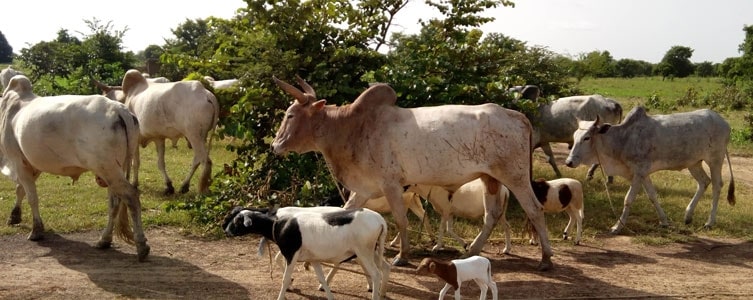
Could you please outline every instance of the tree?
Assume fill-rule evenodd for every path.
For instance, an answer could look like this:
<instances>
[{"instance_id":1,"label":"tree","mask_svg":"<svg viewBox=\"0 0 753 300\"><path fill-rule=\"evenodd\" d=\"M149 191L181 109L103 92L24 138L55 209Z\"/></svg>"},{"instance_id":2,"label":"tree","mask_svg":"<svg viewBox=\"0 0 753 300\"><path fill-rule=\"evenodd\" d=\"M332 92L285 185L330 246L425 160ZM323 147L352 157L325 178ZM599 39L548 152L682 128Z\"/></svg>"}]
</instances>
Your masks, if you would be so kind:
<instances>
[{"instance_id":1,"label":"tree","mask_svg":"<svg viewBox=\"0 0 753 300\"><path fill-rule=\"evenodd\" d=\"M683 78L693 74L693 65L690 59L692 56L694 50L688 47L680 46L674 46L667 51L662 60L657 66L656 72L664 78L672 78L674 77Z\"/></svg>"},{"instance_id":2,"label":"tree","mask_svg":"<svg viewBox=\"0 0 753 300\"><path fill-rule=\"evenodd\" d=\"M716 69L713 63L709 61L703 61L705 62L698 63L694 65L695 73L697 76L702 77L712 77L716 76Z\"/></svg>"},{"instance_id":3,"label":"tree","mask_svg":"<svg viewBox=\"0 0 753 300\"><path fill-rule=\"evenodd\" d=\"M653 68L652 64L645 61L629 59L619 59L615 64L615 76L626 78L629 78L641 76L650 76Z\"/></svg>"},{"instance_id":4,"label":"tree","mask_svg":"<svg viewBox=\"0 0 753 300\"><path fill-rule=\"evenodd\" d=\"M8 64L12 63L13 57L13 48L11 47L3 33L0 30L0 63L8 63Z\"/></svg>"},{"instance_id":5,"label":"tree","mask_svg":"<svg viewBox=\"0 0 753 300\"><path fill-rule=\"evenodd\" d=\"M615 75L614 66L614 60L609 51L593 51L585 54L581 54L579 58L586 74L589 76L598 77L596 78L612 77Z\"/></svg>"}]
</instances>

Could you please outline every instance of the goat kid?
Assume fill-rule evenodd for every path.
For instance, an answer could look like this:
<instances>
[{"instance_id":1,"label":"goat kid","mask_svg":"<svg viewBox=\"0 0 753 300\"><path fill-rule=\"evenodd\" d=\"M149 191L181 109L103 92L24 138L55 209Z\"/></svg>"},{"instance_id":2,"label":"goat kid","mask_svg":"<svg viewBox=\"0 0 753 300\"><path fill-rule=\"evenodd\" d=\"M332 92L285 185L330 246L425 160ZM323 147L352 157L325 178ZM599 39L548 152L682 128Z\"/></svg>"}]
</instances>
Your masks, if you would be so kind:
<instances>
[{"instance_id":1,"label":"goat kid","mask_svg":"<svg viewBox=\"0 0 753 300\"><path fill-rule=\"evenodd\" d=\"M566 211L569 216L569 221L563 232L563 239L567 241L569 232L573 223L576 223L577 229L577 234L574 242L577 246L580 242L582 233L582 223L584 216L583 189L581 183L577 180L569 178L561 178L547 181L543 179L538 179L532 182L532 186L537 199L542 205L545 213L557 213ZM530 230L531 238L530 242L533 246L538 243L538 236Z\"/></svg>"},{"instance_id":2,"label":"goat kid","mask_svg":"<svg viewBox=\"0 0 753 300\"><path fill-rule=\"evenodd\" d=\"M419 265L416 270L418 274L432 273L446 282L445 286L441 289L438 299L442 300L451 286L455 289L455 300L461 300L460 289L462 282L471 280L475 281L478 285L481 291L479 299L482 300L486 299L487 292L490 287L493 300L498 300L498 291L496 283L493 279L491 271L491 263L487 258L479 256L473 256L463 259L456 259L449 262L442 261L434 258L424 258Z\"/></svg>"}]
</instances>

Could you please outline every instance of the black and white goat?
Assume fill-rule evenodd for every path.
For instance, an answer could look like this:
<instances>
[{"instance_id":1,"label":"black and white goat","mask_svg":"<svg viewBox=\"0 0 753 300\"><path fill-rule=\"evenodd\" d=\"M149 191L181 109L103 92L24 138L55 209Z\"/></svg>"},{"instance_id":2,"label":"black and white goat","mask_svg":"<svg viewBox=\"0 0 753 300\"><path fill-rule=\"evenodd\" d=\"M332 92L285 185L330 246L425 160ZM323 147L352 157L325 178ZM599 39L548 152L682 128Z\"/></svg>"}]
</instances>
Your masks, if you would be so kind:
<instances>
[{"instance_id":1,"label":"black and white goat","mask_svg":"<svg viewBox=\"0 0 753 300\"><path fill-rule=\"evenodd\" d=\"M223 228L228 236L239 236L249 234L259 234L277 244L287 263L278 300L285 299L285 294L290 284L296 261L309 262L314 268L318 279L327 294L328 299L334 298L324 278L320 263L325 262L338 264L356 256L371 280L372 286L372 300L384 297L389 273L382 270L384 265L384 244L387 232L387 224L381 215L368 209L345 210L337 212L325 213L303 212L288 216L278 216L272 211L237 207L224 219Z\"/></svg>"},{"instance_id":2,"label":"black and white goat","mask_svg":"<svg viewBox=\"0 0 753 300\"><path fill-rule=\"evenodd\" d=\"M491 263L487 258L480 256L473 256L463 259L457 259L447 262L432 258L424 258L416 269L417 273L432 273L446 282L445 286L441 289L438 299L443 300L450 287L455 288L455 300L461 300L460 289L462 282L473 280L478 284L481 291L479 299L482 300L486 299L488 289L491 289L493 300L498 300L498 291L496 283L493 279L491 271Z\"/></svg>"},{"instance_id":3,"label":"black and white goat","mask_svg":"<svg viewBox=\"0 0 753 300\"><path fill-rule=\"evenodd\" d=\"M563 239L567 241L569 231L574 222L577 227L577 234L574 242L577 246L580 242L582 233L582 223L584 216L583 189L581 183L577 180L569 178L560 178L547 181L543 179L538 179L532 182L532 186L537 199L543 206L544 212L549 213L557 213L566 211L569 216L569 221L563 232ZM532 237L529 243L534 244L538 244L537 234L530 232Z\"/></svg>"}]
</instances>

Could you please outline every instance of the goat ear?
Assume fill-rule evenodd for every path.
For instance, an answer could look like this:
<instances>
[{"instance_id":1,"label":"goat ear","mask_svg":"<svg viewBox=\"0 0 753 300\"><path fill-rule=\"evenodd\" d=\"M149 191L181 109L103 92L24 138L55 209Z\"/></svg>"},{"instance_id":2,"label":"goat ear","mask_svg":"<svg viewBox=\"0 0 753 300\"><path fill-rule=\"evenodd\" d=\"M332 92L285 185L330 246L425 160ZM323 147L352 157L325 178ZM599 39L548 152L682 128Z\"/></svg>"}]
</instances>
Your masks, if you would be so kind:
<instances>
[{"instance_id":1,"label":"goat ear","mask_svg":"<svg viewBox=\"0 0 753 300\"><path fill-rule=\"evenodd\" d=\"M607 132L611 127L611 125L609 124L603 124L605 125L598 126L598 132L599 134L603 134Z\"/></svg>"},{"instance_id":2,"label":"goat ear","mask_svg":"<svg viewBox=\"0 0 753 300\"><path fill-rule=\"evenodd\" d=\"M430 262L429 265L429 271L433 273L434 271L435 273L436 267L436 263L434 262Z\"/></svg>"},{"instance_id":3,"label":"goat ear","mask_svg":"<svg viewBox=\"0 0 753 300\"><path fill-rule=\"evenodd\" d=\"M243 225L246 227L251 227L253 224L253 222L250 216L244 214L243 217L244 218Z\"/></svg>"}]
</instances>

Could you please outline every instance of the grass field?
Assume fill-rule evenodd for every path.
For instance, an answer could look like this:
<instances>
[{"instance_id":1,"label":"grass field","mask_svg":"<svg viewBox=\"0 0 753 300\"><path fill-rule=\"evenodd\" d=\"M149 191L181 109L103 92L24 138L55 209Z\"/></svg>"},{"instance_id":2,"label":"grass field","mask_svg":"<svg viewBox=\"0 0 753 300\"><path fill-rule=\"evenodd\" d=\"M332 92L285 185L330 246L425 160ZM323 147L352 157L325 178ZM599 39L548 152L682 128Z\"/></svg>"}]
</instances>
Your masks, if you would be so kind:
<instances>
[{"instance_id":1,"label":"grass field","mask_svg":"<svg viewBox=\"0 0 753 300\"><path fill-rule=\"evenodd\" d=\"M635 236L647 243L662 243L692 239L697 234L753 240L753 232L747 229L753 227L753 205L751 187L741 184L737 186L737 205L733 207L720 199L717 226L710 230L701 229L710 209L710 187L696 209L694 222L690 225L683 224L684 209L695 190L695 183L687 171L676 172L664 171L652 176L662 205L670 220L672 226L665 228L658 227L658 217L644 192L640 193L633 206L624 233ZM69 178L43 174L38 181L41 215L49 232L69 232L89 230L102 230L106 221L106 190L97 186L91 174L86 172L75 185ZM636 105L641 105L650 94L658 94L663 99L679 97L690 87L705 91L713 89L719 85L715 79L677 79L673 81L662 81L656 78L637 78L633 79L586 79L579 85L584 91L603 94L614 98L624 104L626 111ZM142 149L142 162L140 187L144 222L146 226L158 226L167 225L185 228L187 232L201 234L203 229L191 223L185 211L165 211L166 204L173 201L195 197L197 176L192 180L191 191L186 195L162 196L163 180L156 167L156 156L153 145L149 145L146 149ZM584 237L587 241L605 232L614 224L622 210L622 200L628 188L628 182L620 177L606 189L599 173L593 181L585 181L586 167L571 169L560 166L564 176L584 181L585 205ZM167 170L177 188L186 174L192 154L182 140L178 149L167 148ZM14 185L8 178L0 181L0 221L4 222L11 210L15 198ZM229 141L215 141L211 153L215 173L222 170L222 164L233 161L235 154L224 150ZM547 222L552 240L557 242L568 219L567 214L547 215ZM29 233L31 221L28 203L23 202L23 223L19 226L0 226L0 234ZM508 217L519 243L523 242L521 235L523 215L517 203L512 201ZM534 177L554 178L554 173L537 150L534 171ZM469 240L478 233L480 222L460 220L456 230ZM743 112L722 112L736 130L741 129ZM732 153L749 156L753 153L749 145L732 145ZM721 195L726 196L726 186L729 173L724 167L725 187ZM501 230L497 229L491 238L501 239ZM432 214L431 220L436 225L438 217ZM411 216L411 224L419 223ZM413 226L417 231L420 226Z\"/></svg>"}]
</instances>

